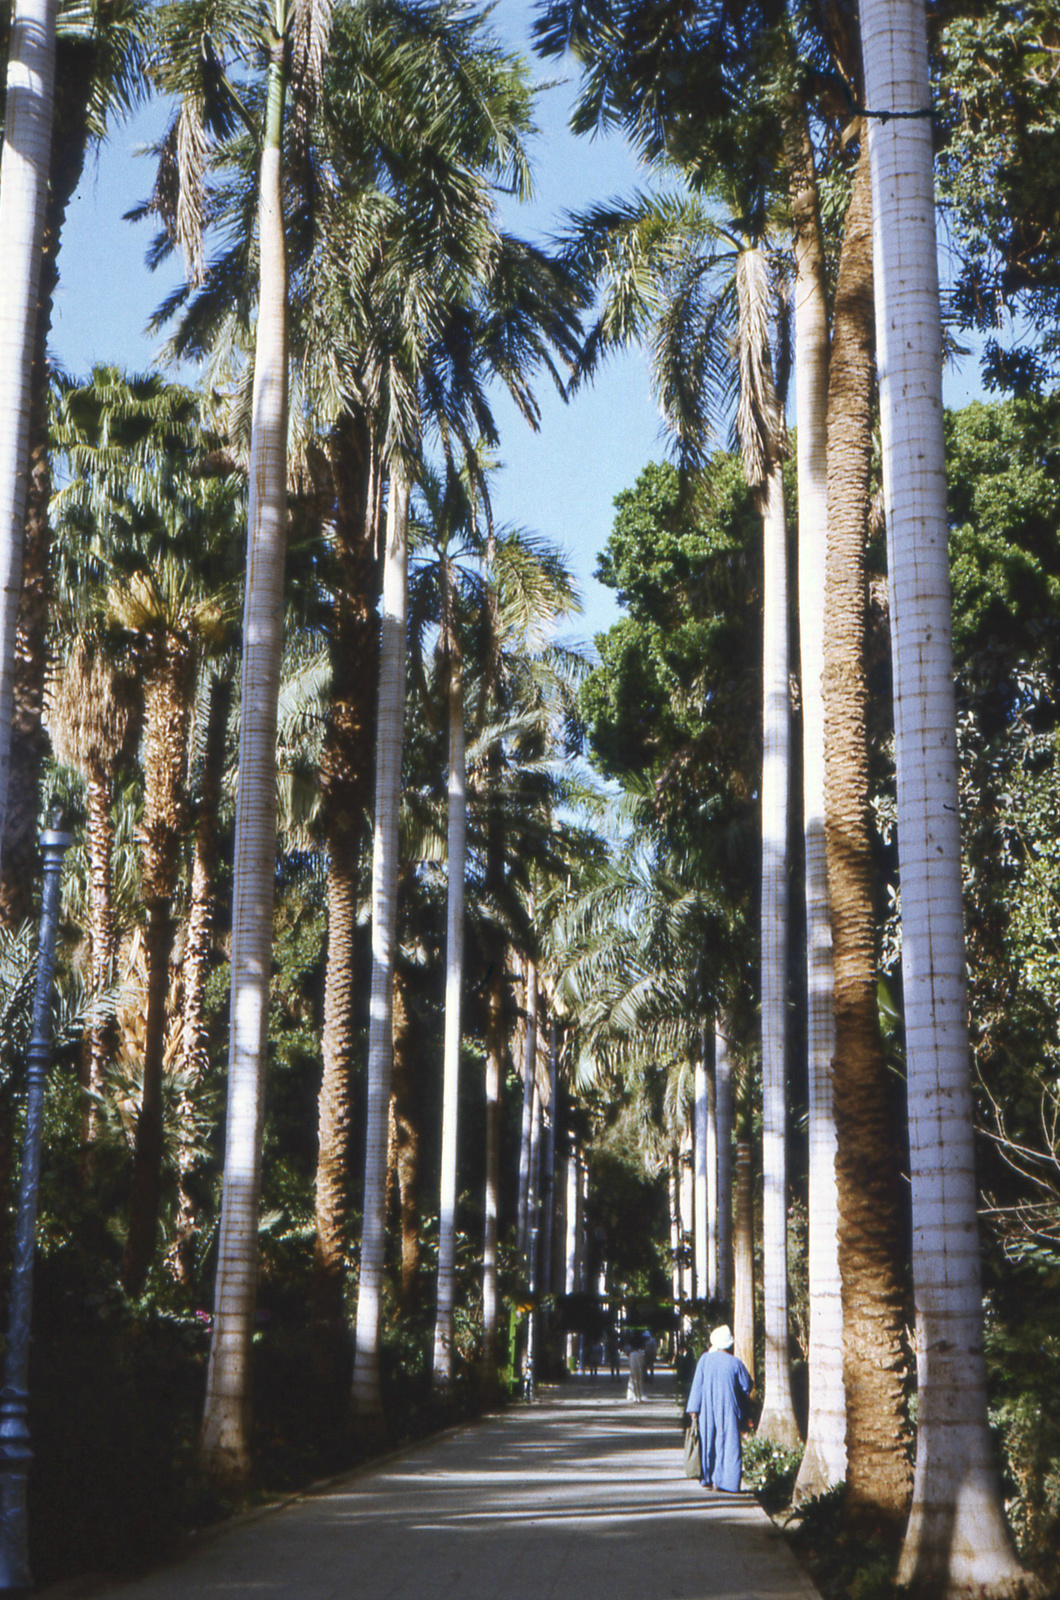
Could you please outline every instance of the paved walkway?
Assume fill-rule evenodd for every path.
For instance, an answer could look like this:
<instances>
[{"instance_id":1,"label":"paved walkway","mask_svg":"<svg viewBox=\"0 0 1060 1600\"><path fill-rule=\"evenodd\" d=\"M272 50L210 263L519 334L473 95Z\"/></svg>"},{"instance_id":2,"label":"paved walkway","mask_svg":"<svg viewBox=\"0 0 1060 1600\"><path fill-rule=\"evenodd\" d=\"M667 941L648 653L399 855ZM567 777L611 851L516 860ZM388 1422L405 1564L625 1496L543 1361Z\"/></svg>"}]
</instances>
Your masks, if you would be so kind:
<instances>
[{"instance_id":1,"label":"paved walkway","mask_svg":"<svg viewBox=\"0 0 1060 1600\"><path fill-rule=\"evenodd\" d=\"M818 1600L817 1591L795 1562L780 1535L751 1497L709 1494L683 1476L678 1424L669 1374L658 1374L653 1398L638 1406L624 1402L624 1386L602 1377L544 1390L540 1400L409 1449L375 1468L363 1469L305 1498L208 1536L176 1565L104 1592L123 1600L435 1600L807 1600Z\"/></svg>"}]
</instances>

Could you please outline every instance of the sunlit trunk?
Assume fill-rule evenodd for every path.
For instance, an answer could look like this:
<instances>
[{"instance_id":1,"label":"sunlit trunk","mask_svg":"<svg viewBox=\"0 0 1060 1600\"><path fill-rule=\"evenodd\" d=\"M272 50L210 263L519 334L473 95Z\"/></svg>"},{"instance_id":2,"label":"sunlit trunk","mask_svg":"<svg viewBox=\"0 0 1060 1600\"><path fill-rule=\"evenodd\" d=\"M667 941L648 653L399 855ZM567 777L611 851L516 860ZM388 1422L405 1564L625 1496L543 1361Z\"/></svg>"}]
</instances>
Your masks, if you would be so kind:
<instances>
[{"instance_id":1,"label":"sunlit trunk","mask_svg":"<svg viewBox=\"0 0 1060 1600\"><path fill-rule=\"evenodd\" d=\"M372 888L372 969L369 1030L364 1201L352 1395L355 1412L363 1418L382 1418L382 1401L379 1368L379 1341L385 1245L387 1141L392 1058L393 984L398 882L400 785L405 703L408 487L395 472L391 482L383 587Z\"/></svg>"},{"instance_id":2,"label":"sunlit trunk","mask_svg":"<svg viewBox=\"0 0 1060 1600\"><path fill-rule=\"evenodd\" d=\"M754 1233L752 1156L750 1140L738 1133L736 1143L735 1205L734 1226L734 1294L733 1327L736 1354L754 1378L756 1370L754 1328Z\"/></svg>"},{"instance_id":3,"label":"sunlit trunk","mask_svg":"<svg viewBox=\"0 0 1060 1600\"><path fill-rule=\"evenodd\" d=\"M518 1180L517 1246L521 1257L526 1258L528 1238L528 1208L530 1177L530 1148L532 1129L534 1083L536 1075L537 1033L537 974L535 962L528 957L525 964L525 1045L523 1079L523 1095Z\"/></svg>"},{"instance_id":4,"label":"sunlit trunk","mask_svg":"<svg viewBox=\"0 0 1060 1600\"><path fill-rule=\"evenodd\" d=\"M487 1402L494 1398L497 1390L499 1290L498 1275L498 1227L500 1171L501 1089L504 1050L503 1031L503 973L498 969L490 980L487 993L485 1097L486 1128L483 1267L483 1319L482 1394ZM503 968L503 951L497 958Z\"/></svg>"},{"instance_id":5,"label":"sunlit trunk","mask_svg":"<svg viewBox=\"0 0 1060 1600\"><path fill-rule=\"evenodd\" d=\"M842 1324L838 1253L838 1204L835 1169L836 1139L831 1073L834 1038L832 948L825 841L823 668L824 644L824 591L827 538L827 426L829 343L826 277L813 151L803 106L792 105L786 134L796 270L794 294L798 489L798 567L803 747L803 807L807 970L809 1399L806 1444L794 1492L796 1502L820 1493L846 1476Z\"/></svg>"},{"instance_id":6,"label":"sunlit trunk","mask_svg":"<svg viewBox=\"0 0 1060 1600\"><path fill-rule=\"evenodd\" d=\"M278 47L270 67L264 144L259 181L260 291L255 353L244 618L240 749L233 884L229 1073L224 1173L211 1346L199 1456L200 1469L215 1482L242 1490L249 1474L250 1344L257 1283L257 1241L275 867L276 817L275 743L281 657L286 519L286 293L281 158L284 83L282 49Z\"/></svg>"},{"instance_id":7,"label":"sunlit trunk","mask_svg":"<svg viewBox=\"0 0 1060 1600\"><path fill-rule=\"evenodd\" d=\"M757 1431L761 1437L791 1448L800 1442L791 1393L788 1320L786 1130L787 1084L788 817L789 813L790 735L787 545L782 467L773 466L763 494L763 768L761 792L762 840L761 939L761 1014L763 1122L763 1284L765 1339L764 1401Z\"/></svg>"},{"instance_id":8,"label":"sunlit trunk","mask_svg":"<svg viewBox=\"0 0 1060 1600\"><path fill-rule=\"evenodd\" d=\"M892 627L898 832L902 904L902 961L909 1104L918 1380L918 1442L913 1504L898 1581L922 1595L1005 1597L1035 1588L1018 1566L1006 1525L987 1418L963 929L958 780L941 379L941 343L930 116L931 97L923 0L864 0L861 12L866 101L872 110L899 112L899 117L870 120L876 320Z\"/></svg>"},{"instance_id":9,"label":"sunlit trunk","mask_svg":"<svg viewBox=\"0 0 1060 1600\"><path fill-rule=\"evenodd\" d=\"M447 1391L453 1380L453 1317L455 1293L457 1150L464 930L464 890L467 808L463 682L460 658L451 645L449 655L448 893L447 901L442 1134L437 1301L432 1383L437 1391Z\"/></svg>"},{"instance_id":10,"label":"sunlit trunk","mask_svg":"<svg viewBox=\"0 0 1060 1600\"><path fill-rule=\"evenodd\" d=\"M717 1294L723 1303L728 1301L732 1293L733 1275L733 1186L732 1163L733 1107L732 1065L722 1020L719 1016L715 1021L714 1045L717 1165Z\"/></svg>"}]
</instances>

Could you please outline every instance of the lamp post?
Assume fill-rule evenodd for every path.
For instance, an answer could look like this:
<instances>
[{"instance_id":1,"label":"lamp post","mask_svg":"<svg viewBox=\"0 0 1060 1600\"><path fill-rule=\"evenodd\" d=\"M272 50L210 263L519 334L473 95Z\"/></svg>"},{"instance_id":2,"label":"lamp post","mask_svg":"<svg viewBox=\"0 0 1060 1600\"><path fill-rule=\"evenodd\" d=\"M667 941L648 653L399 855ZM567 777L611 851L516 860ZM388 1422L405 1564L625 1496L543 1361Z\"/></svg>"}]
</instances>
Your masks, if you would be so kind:
<instances>
[{"instance_id":1,"label":"lamp post","mask_svg":"<svg viewBox=\"0 0 1060 1600\"><path fill-rule=\"evenodd\" d=\"M43 861L43 896L33 1001L31 1034L27 1052L27 1102L10 1293L7 1341L0 1405L0 1597L26 1593L30 1587L26 1507L27 1472L31 1456L28 1422L28 1369L32 1303L32 1287L45 1084L51 1053L53 975L63 855L74 839L51 825L39 835ZM52 824L61 820L53 813Z\"/></svg>"}]
</instances>

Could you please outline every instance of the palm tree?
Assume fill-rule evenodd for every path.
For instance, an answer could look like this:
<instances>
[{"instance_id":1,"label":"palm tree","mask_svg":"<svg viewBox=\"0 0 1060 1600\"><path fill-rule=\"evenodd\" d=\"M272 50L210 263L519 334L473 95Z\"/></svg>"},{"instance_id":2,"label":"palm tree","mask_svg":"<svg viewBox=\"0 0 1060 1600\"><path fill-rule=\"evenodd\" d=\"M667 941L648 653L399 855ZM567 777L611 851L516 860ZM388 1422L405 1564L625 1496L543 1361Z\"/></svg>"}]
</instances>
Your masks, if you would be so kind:
<instances>
[{"instance_id":1,"label":"palm tree","mask_svg":"<svg viewBox=\"0 0 1060 1600\"><path fill-rule=\"evenodd\" d=\"M839 1191L839 1247L845 1332L848 1513L855 1523L875 1523L882 1517L897 1525L906 1517L911 1486L904 1377L907 1366L904 1220L891 1103L893 1092L879 1028L875 939L875 868L869 798L868 688L865 668L866 548L870 507L874 362L870 189L867 141L863 139L846 219L835 297L828 421L828 536L824 691L826 739L826 835L830 900L834 931L836 1044L832 1077L837 1141L835 1168Z\"/></svg>"},{"instance_id":2,"label":"palm tree","mask_svg":"<svg viewBox=\"0 0 1060 1600\"><path fill-rule=\"evenodd\" d=\"M4 264L0 274L0 392L5 396L0 412L0 843L2 847L7 808L18 602L22 583L22 557L29 474L30 417L42 246L46 214L53 111L56 6L53 0L16 0L11 21L3 145L0 154L0 237L3 241Z\"/></svg>"},{"instance_id":3,"label":"palm tree","mask_svg":"<svg viewBox=\"0 0 1060 1600\"><path fill-rule=\"evenodd\" d=\"M40 776L49 743L42 720L48 659L47 639L50 595L49 559L51 542L48 508L52 488L49 437L49 366L47 354L62 232L67 208L80 180L88 150L104 138L111 118L124 116L141 100L144 84L141 53L142 0L97 0L90 6L59 3L50 157L40 259L28 439L28 485L12 686L13 708L7 801L0 858L0 916L12 927L31 914L37 877L24 867L35 848L40 809Z\"/></svg>"},{"instance_id":4,"label":"palm tree","mask_svg":"<svg viewBox=\"0 0 1060 1600\"><path fill-rule=\"evenodd\" d=\"M831 1072L834 1040L832 945L825 835L825 759L823 678L825 643L825 578L827 539L827 485L829 338L825 260L814 157L805 107L794 100L787 121L786 136L795 274L793 283L797 436L799 633L803 755L803 815L807 973L808 1160L809 1394L806 1442L794 1490L795 1502L821 1493L846 1476L846 1411L843 1378L843 1332L838 1249L838 1199L835 1170L836 1132Z\"/></svg>"},{"instance_id":5,"label":"palm tree","mask_svg":"<svg viewBox=\"0 0 1060 1600\"><path fill-rule=\"evenodd\" d=\"M163 145L153 204L183 251L190 282L199 284L204 276L203 229L208 213L206 174L211 139L227 138L240 123L260 149L257 186L258 272L249 463L249 492L232 930L229 1083L224 1182L207 1393L199 1445L199 1467L212 1480L240 1487L249 1473L247 1364L257 1276L257 1218L276 836L276 724L281 655L287 510L287 285L282 161L285 97L292 90L298 130L312 105L327 47L330 5L279 0L250 9L221 7L209 20L214 32L176 3L161 13L154 70L159 86L179 99ZM226 72L230 59L252 55L267 66L261 129Z\"/></svg>"},{"instance_id":6,"label":"palm tree","mask_svg":"<svg viewBox=\"0 0 1060 1600\"><path fill-rule=\"evenodd\" d=\"M205 462L218 441L199 426L199 397L154 378L127 379L113 369L99 367L87 385L64 385L53 431L72 476L56 499L57 514L77 531L90 530L102 575L95 603L102 626L125 640L125 653L139 674L143 700L144 807L138 831L141 854L141 890L147 915L143 941L146 987L142 1096L137 1124L124 1277L128 1293L139 1294L155 1252L163 1146L163 1063L171 955L175 931L173 911L186 823L186 772L191 711L200 655L226 643L230 632L224 581L239 490L235 480L214 477Z\"/></svg>"},{"instance_id":7,"label":"palm tree","mask_svg":"<svg viewBox=\"0 0 1060 1600\"><path fill-rule=\"evenodd\" d=\"M372 885L372 954L366 1123L365 1190L355 1336L353 1401L357 1414L368 1419L382 1417L378 1362L385 1230L385 1190L391 1057L393 1046L393 949L397 910L398 824L405 697L408 524L409 489L400 472L393 472L390 485L383 576Z\"/></svg>"},{"instance_id":8,"label":"palm tree","mask_svg":"<svg viewBox=\"0 0 1060 1600\"><path fill-rule=\"evenodd\" d=\"M987 1421L963 931L958 783L941 388L941 350L926 24L922 0L864 0L861 17L866 102L891 116L870 121L877 338L891 603L903 937L902 960L907 1052L918 1378L918 1442L913 1504L898 1579L915 1593L998 1596L1043 1592L1018 1564L1007 1529Z\"/></svg>"}]
</instances>

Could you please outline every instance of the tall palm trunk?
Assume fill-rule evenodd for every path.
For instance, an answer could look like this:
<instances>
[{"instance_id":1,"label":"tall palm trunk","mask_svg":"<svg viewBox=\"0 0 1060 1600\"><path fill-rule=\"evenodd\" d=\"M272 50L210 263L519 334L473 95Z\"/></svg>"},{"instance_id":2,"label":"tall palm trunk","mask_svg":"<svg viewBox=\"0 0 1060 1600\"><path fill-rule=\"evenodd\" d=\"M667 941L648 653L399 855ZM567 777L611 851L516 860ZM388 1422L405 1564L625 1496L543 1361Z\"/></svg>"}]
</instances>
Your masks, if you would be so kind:
<instances>
[{"instance_id":1,"label":"tall palm trunk","mask_svg":"<svg viewBox=\"0 0 1060 1600\"><path fill-rule=\"evenodd\" d=\"M719 1261L718 1240L718 1159L717 1084L715 1062L707 1060L706 1069L706 1233L707 1255L706 1294L708 1299L716 1301L719 1295L718 1274ZM707 1047L707 1036L704 1032L704 1051Z\"/></svg>"},{"instance_id":2,"label":"tall palm trunk","mask_svg":"<svg viewBox=\"0 0 1060 1600\"><path fill-rule=\"evenodd\" d=\"M899 1162L891 1126L889 1076L880 1038L876 992L874 866L872 854L864 656L866 605L865 548L869 516L874 366L871 217L868 147L862 146L846 223L836 295L829 403L829 483L825 671L827 793L826 816L829 885L834 933L836 1042L833 1075L838 1141L837 1156L847 1406L848 1510L855 1521L905 1518L911 1488L904 1389L905 1367Z\"/></svg>"},{"instance_id":3,"label":"tall palm trunk","mask_svg":"<svg viewBox=\"0 0 1060 1600\"><path fill-rule=\"evenodd\" d=\"M195 656L185 638L167 631L160 641L145 687L144 811L141 831L142 879L147 918L144 942L147 988L141 1104L136 1126L129 1224L123 1267L124 1286L131 1297L141 1293L156 1250L163 1156L163 1084L166 1008L175 926L171 905L177 882L186 805L185 778Z\"/></svg>"},{"instance_id":4,"label":"tall palm trunk","mask_svg":"<svg viewBox=\"0 0 1060 1600\"><path fill-rule=\"evenodd\" d=\"M453 1320L455 1289L458 1112L464 932L464 890L467 812L463 674L455 640L449 639L448 703L449 723L448 832L448 871L443 1082L443 1103L437 1304L432 1383L436 1391L447 1391L453 1380Z\"/></svg>"},{"instance_id":5,"label":"tall palm trunk","mask_svg":"<svg viewBox=\"0 0 1060 1600\"><path fill-rule=\"evenodd\" d=\"M23 548L29 472L30 421L42 246L46 215L53 115L56 0L16 0L11 18L3 147L0 153L0 239L4 258L0 275L0 419L0 850L6 822L18 609L22 584Z\"/></svg>"},{"instance_id":6,"label":"tall palm trunk","mask_svg":"<svg viewBox=\"0 0 1060 1600\"><path fill-rule=\"evenodd\" d=\"M501 1108L501 1088L504 1046L503 1031L503 972L496 969L488 983L487 994L485 1096L485 1175L483 1265L483 1338L481 1388L483 1399L487 1404L497 1396L499 1295L498 1258Z\"/></svg>"},{"instance_id":7,"label":"tall palm trunk","mask_svg":"<svg viewBox=\"0 0 1060 1600\"><path fill-rule=\"evenodd\" d=\"M112 983L117 946L112 888L112 861L114 838L112 773L93 762L86 776L87 806L86 833L89 885L90 989L97 992ZM88 1085L90 1096L86 1133L90 1143L95 1137L98 1119L95 1097L102 1094L107 1069L114 1051L114 1026L105 1019L92 1023L88 1041L89 1055Z\"/></svg>"},{"instance_id":8,"label":"tall palm trunk","mask_svg":"<svg viewBox=\"0 0 1060 1600\"><path fill-rule=\"evenodd\" d=\"M890 120L872 119L870 131L877 340L892 623L898 830L902 899L902 962L907 1054L918 1377L918 1442L913 1504L898 1581L922 1594L1008 1596L1036 1588L1019 1569L1006 1526L987 1420L963 927L955 700L952 654L941 370L941 346L933 185L930 92L923 0L864 0L861 12L866 101L872 109L900 113Z\"/></svg>"},{"instance_id":9,"label":"tall palm trunk","mask_svg":"<svg viewBox=\"0 0 1060 1600\"><path fill-rule=\"evenodd\" d=\"M387 1140L392 1060L393 989L399 855L399 814L406 675L406 642L408 486L395 466L391 479L382 603L372 887L372 968L369 1029L364 1205L356 1321L352 1400L355 1411L361 1418L381 1420L383 1411L379 1369L379 1340L385 1245Z\"/></svg>"},{"instance_id":10,"label":"tall palm trunk","mask_svg":"<svg viewBox=\"0 0 1060 1600\"><path fill-rule=\"evenodd\" d=\"M400 1245L401 1305L406 1314L413 1310L419 1299L419 1280L422 1257L421 1217L419 1192L423 1138L422 1065L417 1047L415 1023L409 1009L408 978L399 963L394 974L392 1039L393 1045L390 1115L389 1181L396 1182ZM404 877L403 872L399 881L398 897L400 902Z\"/></svg>"},{"instance_id":11,"label":"tall palm trunk","mask_svg":"<svg viewBox=\"0 0 1060 1600\"><path fill-rule=\"evenodd\" d=\"M345 1337L344 1285L351 1182L352 1087L356 1041L354 1014L356 992L354 959L361 872L363 818L370 800L374 714L372 700L378 644L374 544L377 471L371 444L350 418L343 418L334 431L330 455L336 502L335 532L341 569L341 587L335 601L331 640L332 694L328 709L321 782L327 845L327 913L328 933L322 1037L323 1072L318 1100L318 1152L315 1187L315 1235L312 1297L317 1367L327 1382L335 1381Z\"/></svg>"},{"instance_id":12,"label":"tall palm trunk","mask_svg":"<svg viewBox=\"0 0 1060 1600\"><path fill-rule=\"evenodd\" d=\"M786 1126L789 758L790 744L787 544L782 467L773 465L763 492L764 577L763 582L763 769L762 780L761 1001L763 1104L763 1276L765 1339L764 1401L758 1431L761 1437L791 1448L799 1439L791 1391L789 1348L786 1228Z\"/></svg>"},{"instance_id":13,"label":"tall palm trunk","mask_svg":"<svg viewBox=\"0 0 1060 1600\"><path fill-rule=\"evenodd\" d=\"M268 82L265 135L259 179L260 286L256 336L249 493L247 567L244 613L240 748L233 885L229 1074L224 1174L213 1322L206 1397L198 1454L201 1471L214 1481L241 1489L249 1474L250 1343L257 1282L257 1241L275 865L276 805L275 750L282 635L286 510L286 419L287 403L286 286L281 161L284 85L282 41L274 47Z\"/></svg>"},{"instance_id":14,"label":"tall palm trunk","mask_svg":"<svg viewBox=\"0 0 1060 1600\"><path fill-rule=\"evenodd\" d=\"M717 1294L723 1303L728 1301L732 1292L733 1276L733 1184L732 1171L733 1097L732 1064L722 1019L719 1015L715 1020L715 1059L717 1178Z\"/></svg>"},{"instance_id":15,"label":"tall palm trunk","mask_svg":"<svg viewBox=\"0 0 1060 1600\"><path fill-rule=\"evenodd\" d=\"M735 1353L755 1378L754 1302L754 1222L752 1150L749 1134L744 1128L738 1128L736 1137L735 1178L733 1326Z\"/></svg>"},{"instance_id":16,"label":"tall palm trunk","mask_svg":"<svg viewBox=\"0 0 1060 1600\"><path fill-rule=\"evenodd\" d=\"M228 725L234 686L230 671L211 674L208 695L207 723L194 836L190 897L183 967L183 1000L181 1061L184 1078L185 1113L190 1112L193 1092L204 1080L209 1068L209 1031L206 1014L206 987L213 949L217 872L219 864L218 816L223 785ZM191 1279L193 1245L197 1229L195 1206L187 1184L193 1162L184 1144L178 1153L178 1210L171 1261L177 1276L186 1283Z\"/></svg>"},{"instance_id":17,"label":"tall palm trunk","mask_svg":"<svg viewBox=\"0 0 1060 1600\"><path fill-rule=\"evenodd\" d=\"M711 1279L709 1210L708 1203L708 1147L710 1138L708 1122L708 1077L706 1059L706 1035L704 1030L694 1068L693 1154L694 1160L694 1297L698 1300L713 1298Z\"/></svg>"},{"instance_id":18,"label":"tall palm trunk","mask_svg":"<svg viewBox=\"0 0 1060 1600\"><path fill-rule=\"evenodd\" d=\"M530 1152L532 1131L533 1099L536 1074L537 1039L537 965L528 956L525 966L525 1043L522 1117L520 1131L520 1144L518 1188L517 1247L525 1263L528 1251L528 1209L530 1182Z\"/></svg>"},{"instance_id":19,"label":"tall palm trunk","mask_svg":"<svg viewBox=\"0 0 1060 1600\"><path fill-rule=\"evenodd\" d=\"M824 579L827 538L827 420L829 341L825 265L813 153L804 107L795 104L790 110L786 136L796 270L795 307L799 560L798 576L803 740L803 806L807 972L808 1159L809 1400L806 1443L794 1492L797 1503L844 1479L846 1468L843 1332L838 1253L838 1203L835 1168L836 1138L831 1076L834 1041L832 948L825 841L823 667L824 645Z\"/></svg>"},{"instance_id":20,"label":"tall palm trunk","mask_svg":"<svg viewBox=\"0 0 1060 1600\"><path fill-rule=\"evenodd\" d=\"M682 1326L683 1305L682 1298L683 1280L681 1264L680 1172L680 1157L678 1148L674 1146L671 1150L668 1165L668 1184L670 1213L671 1271L671 1286L673 1310L677 1327Z\"/></svg>"}]
</instances>

